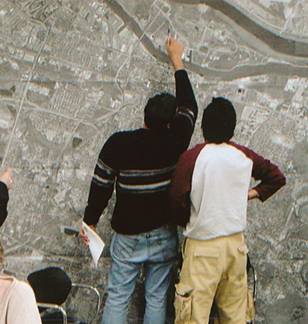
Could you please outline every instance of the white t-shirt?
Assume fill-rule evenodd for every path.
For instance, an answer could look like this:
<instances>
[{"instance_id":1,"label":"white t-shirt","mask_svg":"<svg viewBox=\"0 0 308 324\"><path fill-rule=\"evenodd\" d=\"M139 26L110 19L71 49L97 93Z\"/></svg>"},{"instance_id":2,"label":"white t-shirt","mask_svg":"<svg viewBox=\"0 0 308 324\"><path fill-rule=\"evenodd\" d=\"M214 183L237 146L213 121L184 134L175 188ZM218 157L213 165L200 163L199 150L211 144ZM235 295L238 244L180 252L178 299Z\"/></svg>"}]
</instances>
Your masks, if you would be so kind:
<instances>
[{"instance_id":1,"label":"white t-shirt","mask_svg":"<svg viewBox=\"0 0 308 324\"><path fill-rule=\"evenodd\" d=\"M4 275L0 275L0 324L42 324L41 320L36 302L34 293L31 287L26 282L20 281L13 277Z\"/></svg>"},{"instance_id":2,"label":"white t-shirt","mask_svg":"<svg viewBox=\"0 0 308 324\"><path fill-rule=\"evenodd\" d=\"M201 240L230 235L244 231L246 227L246 221L247 199L253 164L253 161L237 148L225 143L220 144L207 144L201 151L197 158L192 178L192 187L190 195L191 201L191 213L190 220L184 232L185 236Z\"/></svg>"}]
</instances>

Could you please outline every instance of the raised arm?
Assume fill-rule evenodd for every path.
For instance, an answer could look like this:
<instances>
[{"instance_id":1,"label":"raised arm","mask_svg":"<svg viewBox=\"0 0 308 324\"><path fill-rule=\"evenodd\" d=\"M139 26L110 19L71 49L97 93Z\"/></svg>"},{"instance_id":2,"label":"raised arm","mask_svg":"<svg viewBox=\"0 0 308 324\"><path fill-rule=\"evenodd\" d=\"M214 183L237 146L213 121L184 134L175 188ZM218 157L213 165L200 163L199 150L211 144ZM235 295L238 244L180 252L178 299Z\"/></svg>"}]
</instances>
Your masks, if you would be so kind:
<instances>
[{"instance_id":1,"label":"raised arm","mask_svg":"<svg viewBox=\"0 0 308 324\"><path fill-rule=\"evenodd\" d=\"M176 92L176 96L178 109L175 117L171 125L171 129L175 136L175 144L180 154L187 149L193 132L198 112L198 107L191 84L186 71L184 69L184 65L182 59L184 48L183 44L171 37L169 37L166 43L167 52L175 71Z\"/></svg>"}]
</instances>

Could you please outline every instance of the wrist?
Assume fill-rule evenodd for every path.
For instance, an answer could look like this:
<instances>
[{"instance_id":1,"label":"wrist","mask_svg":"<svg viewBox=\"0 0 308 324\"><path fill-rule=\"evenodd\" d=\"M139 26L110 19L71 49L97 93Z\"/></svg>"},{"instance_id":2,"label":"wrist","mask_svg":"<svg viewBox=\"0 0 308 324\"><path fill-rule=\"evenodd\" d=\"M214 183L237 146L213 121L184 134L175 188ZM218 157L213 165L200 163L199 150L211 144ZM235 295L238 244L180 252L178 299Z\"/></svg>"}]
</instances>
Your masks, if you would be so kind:
<instances>
[{"instance_id":1,"label":"wrist","mask_svg":"<svg viewBox=\"0 0 308 324\"><path fill-rule=\"evenodd\" d=\"M171 58L171 61L173 66L175 70L179 70L184 68L184 65L182 59L179 57L175 57Z\"/></svg>"},{"instance_id":2,"label":"wrist","mask_svg":"<svg viewBox=\"0 0 308 324\"><path fill-rule=\"evenodd\" d=\"M253 189L250 189L248 194L248 198L249 200L259 198L259 194L257 190Z\"/></svg>"},{"instance_id":3,"label":"wrist","mask_svg":"<svg viewBox=\"0 0 308 324\"><path fill-rule=\"evenodd\" d=\"M255 198L259 198L259 192L255 189L253 189L254 194Z\"/></svg>"}]
</instances>

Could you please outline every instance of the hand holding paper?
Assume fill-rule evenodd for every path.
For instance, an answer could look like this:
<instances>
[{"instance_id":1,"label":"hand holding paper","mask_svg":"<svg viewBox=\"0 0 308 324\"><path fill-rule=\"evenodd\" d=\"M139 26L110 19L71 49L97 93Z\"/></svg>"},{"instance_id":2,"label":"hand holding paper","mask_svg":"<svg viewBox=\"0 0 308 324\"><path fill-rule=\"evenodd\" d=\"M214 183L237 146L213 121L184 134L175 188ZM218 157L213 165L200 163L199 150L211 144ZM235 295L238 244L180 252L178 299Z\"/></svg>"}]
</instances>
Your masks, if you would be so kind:
<instances>
[{"instance_id":1,"label":"hand holding paper","mask_svg":"<svg viewBox=\"0 0 308 324\"><path fill-rule=\"evenodd\" d=\"M96 232L87 225L86 223L82 222L82 229L84 232L82 239L87 242L88 245L92 256L95 267L97 267L98 263L98 261L101 255L104 248L105 244ZM87 239L84 238L87 237Z\"/></svg>"}]
</instances>

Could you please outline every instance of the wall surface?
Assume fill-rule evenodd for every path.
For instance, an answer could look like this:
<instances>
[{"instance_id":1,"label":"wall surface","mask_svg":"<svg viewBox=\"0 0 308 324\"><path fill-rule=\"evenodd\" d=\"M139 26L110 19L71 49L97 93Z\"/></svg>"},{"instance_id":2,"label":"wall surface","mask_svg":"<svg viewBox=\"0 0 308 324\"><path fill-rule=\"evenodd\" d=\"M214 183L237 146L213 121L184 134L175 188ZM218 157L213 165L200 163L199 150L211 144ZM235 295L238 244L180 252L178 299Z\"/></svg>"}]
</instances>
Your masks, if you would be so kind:
<instances>
[{"instance_id":1,"label":"wall surface","mask_svg":"<svg viewBox=\"0 0 308 324\"><path fill-rule=\"evenodd\" d=\"M97 270L92 267L88 253L76 239L63 234L63 226L78 227L85 207L93 169L102 144L113 131L143 126L143 108L148 97L161 90L174 91L173 70L168 66L164 46L168 29L186 44L185 61L201 108L206 106L213 96L226 96L235 103L239 121L236 131L236 140L250 147L279 164L287 176L287 186L264 204L257 202L249 203L247 236L252 260L258 272L258 294L257 323L279 324L308 323L308 248L308 147L307 140L308 122L308 2L304 0L172 0L113 0L0 0L0 156L3 166L11 165L14 169L15 183L9 206L9 217L0 234L6 251L7 268L23 279L31 271L49 265L61 265L74 280L95 285L104 294L109 265L107 248ZM109 223L113 202L100 220L98 231L106 242L110 241L111 231ZM141 284L131 307L131 323L137 323L142 293ZM192 143L201 142L200 117ZM76 296L81 303L86 316L92 306L82 298Z\"/></svg>"}]
</instances>

